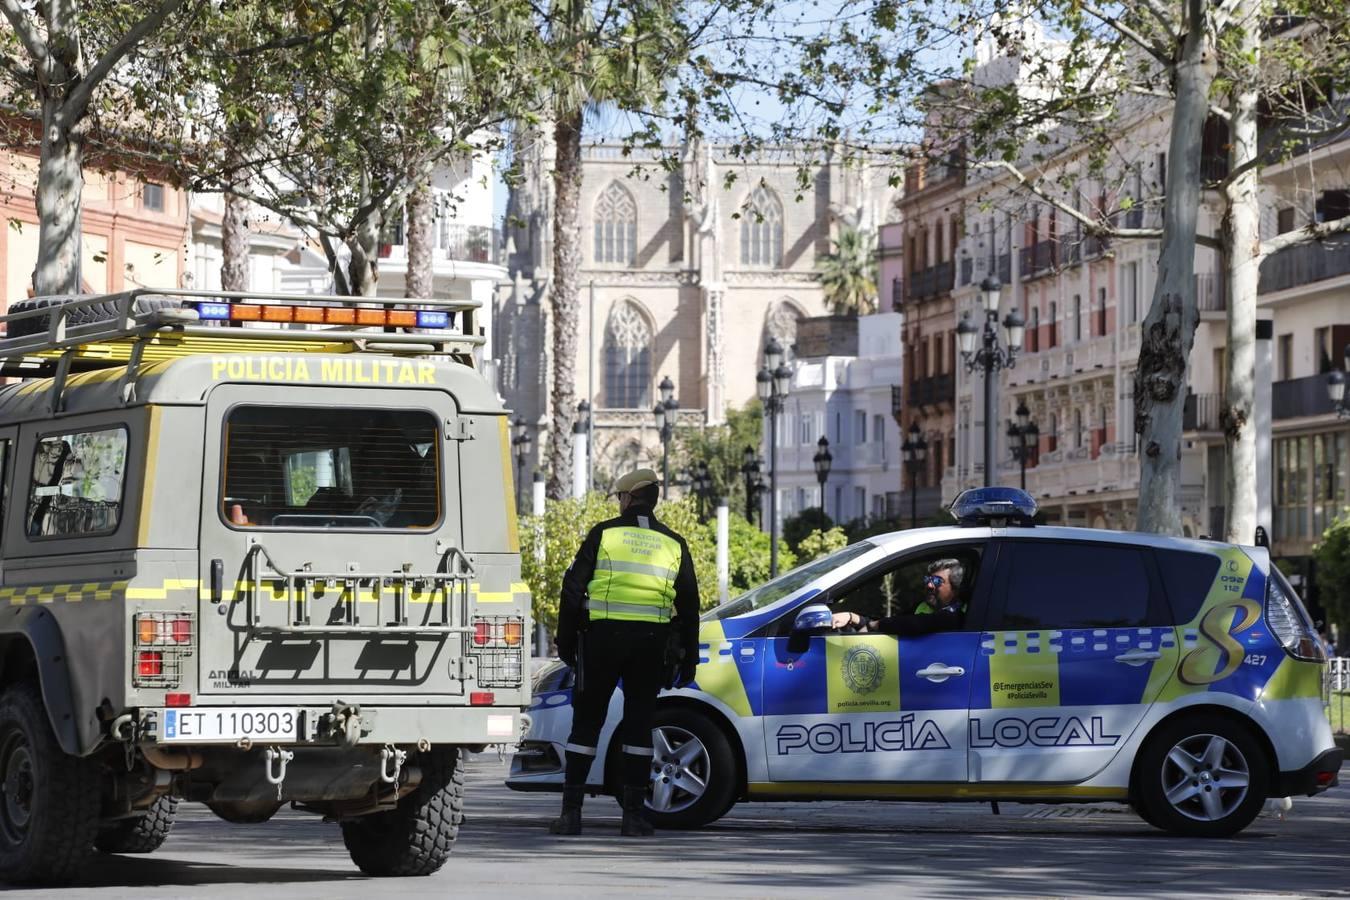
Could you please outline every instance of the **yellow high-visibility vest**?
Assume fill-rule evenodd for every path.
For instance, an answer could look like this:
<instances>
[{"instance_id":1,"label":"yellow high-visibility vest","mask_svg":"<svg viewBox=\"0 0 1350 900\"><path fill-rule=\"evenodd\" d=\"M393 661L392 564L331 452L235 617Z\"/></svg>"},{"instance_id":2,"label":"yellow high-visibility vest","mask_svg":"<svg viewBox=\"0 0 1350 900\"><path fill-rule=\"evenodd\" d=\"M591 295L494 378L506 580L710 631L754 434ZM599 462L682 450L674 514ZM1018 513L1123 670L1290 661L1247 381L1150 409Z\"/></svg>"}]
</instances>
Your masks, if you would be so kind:
<instances>
[{"instance_id":1,"label":"yellow high-visibility vest","mask_svg":"<svg viewBox=\"0 0 1350 900\"><path fill-rule=\"evenodd\" d=\"M672 619L675 594L674 584L682 559L682 549L676 540L652 529L632 526L619 526L606 529L602 534L593 576L588 586L588 607L590 620L609 619L613 620L664 623Z\"/></svg>"}]
</instances>

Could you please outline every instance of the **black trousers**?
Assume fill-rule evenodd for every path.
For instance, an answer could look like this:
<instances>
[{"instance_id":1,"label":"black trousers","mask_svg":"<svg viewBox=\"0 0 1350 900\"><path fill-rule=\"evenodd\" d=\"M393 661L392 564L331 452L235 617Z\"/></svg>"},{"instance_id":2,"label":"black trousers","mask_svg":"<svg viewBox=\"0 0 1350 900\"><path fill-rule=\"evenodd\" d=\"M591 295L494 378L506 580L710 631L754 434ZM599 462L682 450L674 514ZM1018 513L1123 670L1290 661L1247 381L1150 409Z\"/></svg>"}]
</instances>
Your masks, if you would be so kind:
<instances>
[{"instance_id":1,"label":"black trousers","mask_svg":"<svg viewBox=\"0 0 1350 900\"><path fill-rule=\"evenodd\" d=\"M581 687L573 696L573 723L567 746L565 780L566 785L584 785L597 752L599 738L613 693L621 680L624 694L623 718L617 730L623 761L622 773L624 786L644 787L649 783L653 751L651 720L656 698L661 688L665 673L664 656L671 625L664 624L601 620L591 623L582 638L579 661Z\"/></svg>"}]
</instances>

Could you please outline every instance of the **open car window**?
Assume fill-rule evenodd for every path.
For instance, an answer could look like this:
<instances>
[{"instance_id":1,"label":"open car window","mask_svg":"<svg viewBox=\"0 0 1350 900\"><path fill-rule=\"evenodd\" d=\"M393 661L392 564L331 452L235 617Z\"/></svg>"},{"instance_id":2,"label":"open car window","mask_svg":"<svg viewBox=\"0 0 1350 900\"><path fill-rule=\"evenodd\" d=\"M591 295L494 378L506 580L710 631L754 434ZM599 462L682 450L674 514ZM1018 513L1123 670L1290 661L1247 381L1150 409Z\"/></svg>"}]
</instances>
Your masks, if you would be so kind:
<instances>
[{"instance_id":1,"label":"open car window","mask_svg":"<svg viewBox=\"0 0 1350 900\"><path fill-rule=\"evenodd\" d=\"M825 557L795 568L764 584L709 611L702 616L702 620L716 620L730 618L763 609L788 596L818 578L845 565L875 549L875 545L867 541L860 541Z\"/></svg>"}]
</instances>

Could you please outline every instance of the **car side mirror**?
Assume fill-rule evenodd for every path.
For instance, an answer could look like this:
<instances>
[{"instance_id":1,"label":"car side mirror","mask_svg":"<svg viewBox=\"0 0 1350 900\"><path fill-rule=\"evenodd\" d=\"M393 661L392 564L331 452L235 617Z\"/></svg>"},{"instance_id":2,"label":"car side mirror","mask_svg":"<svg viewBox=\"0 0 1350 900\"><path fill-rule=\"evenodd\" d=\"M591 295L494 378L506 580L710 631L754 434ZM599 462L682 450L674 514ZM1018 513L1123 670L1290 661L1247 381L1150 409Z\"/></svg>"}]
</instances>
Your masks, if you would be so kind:
<instances>
[{"instance_id":1,"label":"car side mirror","mask_svg":"<svg viewBox=\"0 0 1350 900\"><path fill-rule=\"evenodd\" d=\"M828 606L822 603L814 603L808 605L798 612L793 625L793 632L800 632L808 634L818 633L832 630L833 616Z\"/></svg>"}]
</instances>

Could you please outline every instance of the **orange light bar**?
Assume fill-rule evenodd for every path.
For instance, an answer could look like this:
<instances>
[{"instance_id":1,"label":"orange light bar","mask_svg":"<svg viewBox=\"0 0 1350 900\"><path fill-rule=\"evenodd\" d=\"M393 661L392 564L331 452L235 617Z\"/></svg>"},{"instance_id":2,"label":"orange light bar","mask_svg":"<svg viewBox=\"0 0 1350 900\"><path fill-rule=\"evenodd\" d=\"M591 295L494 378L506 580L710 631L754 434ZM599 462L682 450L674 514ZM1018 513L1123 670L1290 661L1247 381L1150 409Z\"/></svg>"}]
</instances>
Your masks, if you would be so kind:
<instances>
[{"instance_id":1,"label":"orange light bar","mask_svg":"<svg viewBox=\"0 0 1350 900\"><path fill-rule=\"evenodd\" d=\"M263 313L263 320L270 322L292 322L294 315L294 308L289 306L279 305L266 305L262 307Z\"/></svg>"},{"instance_id":2,"label":"orange light bar","mask_svg":"<svg viewBox=\"0 0 1350 900\"><path fill-rule=\"evenodd\" d=\"M262 317L262 307L257 305L239 304L231 304L230 309L230 316L232 320L239 321L261 321Z\"/></svg>"},{"instance_id":3,"label":"orange light bar","mask_svg":"<svg viewBox=\"0 0 1350 900\"><path fill-rule=\"evenodd\" d=\"M302 307L294 307L294 322L316 324L325 322L325 309L321 307Z\"/></svg>"},{"instance_id":4,"label":"orange light bar","mask_svg":"<svg viewBox=\"0 0 1350 900\"><path fill-rule=\"evenodd\" d=\"M356 310L356 322L358 325L375 326L382 326L386 324L386 313L384 309L368 309L362 308Z\"/></svg>"},{"instance_id":5,"label":"orange light bar","mask_svg":"<svg viewBox=\"0 0 1350 900\"><path fill-rule=\"evenodd\" d=\"M337 307L328 307L324 309L325 317L325 321L334 324L353 324L356 320L356 312L353 308Z\"/></svg>"},{"instance_id":6,"label":"orange light bar","mask_svg":"<svg viewBox=\"0 0 1350 900\"><path fill-rule=\"evenodd\" d=\"M417 315L415 310L389 310L387 313L387 324L391 326L408 327L416 327L417 321Z\"/></svg>"}]
</instances>

